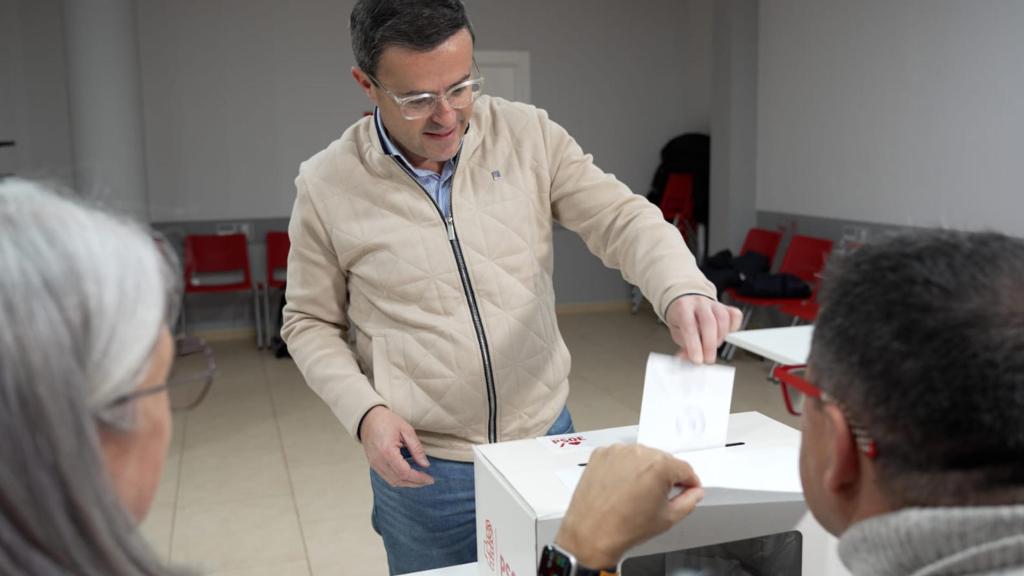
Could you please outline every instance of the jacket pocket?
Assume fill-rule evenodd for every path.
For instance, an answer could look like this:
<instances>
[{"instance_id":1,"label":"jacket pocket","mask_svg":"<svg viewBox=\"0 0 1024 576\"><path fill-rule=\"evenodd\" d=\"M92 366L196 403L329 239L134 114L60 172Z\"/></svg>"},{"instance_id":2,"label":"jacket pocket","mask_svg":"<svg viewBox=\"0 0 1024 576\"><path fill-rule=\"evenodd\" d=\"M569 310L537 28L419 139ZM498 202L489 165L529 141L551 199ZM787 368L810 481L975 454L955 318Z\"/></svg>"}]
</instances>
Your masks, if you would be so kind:
<instances>
[{"instance_id":1,"label":"jacket pocket","mask_svg":"<svg viewBox=\"0 0 1024 576\"><path fill-rule=\"evenodd\" d=\"M394 401L391 383L391 367L387 351L387 342L385 338L380 336L373 336L371 340L372 379L375 390L390 404Z\"/></svg>"}]
</instances>

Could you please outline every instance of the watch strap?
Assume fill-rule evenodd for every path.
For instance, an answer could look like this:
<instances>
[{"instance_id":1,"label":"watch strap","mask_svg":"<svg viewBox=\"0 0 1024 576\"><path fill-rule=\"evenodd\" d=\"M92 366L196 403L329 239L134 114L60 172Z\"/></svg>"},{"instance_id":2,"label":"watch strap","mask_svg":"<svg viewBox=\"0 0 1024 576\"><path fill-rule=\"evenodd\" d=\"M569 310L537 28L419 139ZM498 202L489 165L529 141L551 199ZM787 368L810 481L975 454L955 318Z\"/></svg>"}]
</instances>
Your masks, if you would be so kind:
<instances>
[{"instance_id":1,"label":"watch strap","mask_svg":"<svg viewBox=\"0 0 1024 576\"><path fill-rule=\"evenodd\" d=\"M548 544L543 551L538 574L545 576L615 576L619 573L617 567L596 569L580 565L574 555L556 544Z\"/></svg>"}]
</instances>

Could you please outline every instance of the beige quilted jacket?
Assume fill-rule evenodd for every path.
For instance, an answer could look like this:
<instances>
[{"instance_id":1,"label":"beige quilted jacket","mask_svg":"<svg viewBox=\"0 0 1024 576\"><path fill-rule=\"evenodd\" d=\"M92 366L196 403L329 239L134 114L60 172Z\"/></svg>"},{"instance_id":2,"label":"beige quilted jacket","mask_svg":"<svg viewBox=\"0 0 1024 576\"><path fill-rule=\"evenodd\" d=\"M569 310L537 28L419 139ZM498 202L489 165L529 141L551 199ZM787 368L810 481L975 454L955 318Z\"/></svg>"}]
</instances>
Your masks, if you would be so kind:
<instances>
[{"instance_id":1,"label":"beige quilted jacket","mask_svg":"<svg viewBox=\"0 0 1024 576\"><path fill-rule=\"evenodd\" d=\"M484 96L476 102L454 177L451 220L446 222L428 195L383 148L372 116L355 123L336 141L301 165L289 231L291 240L283 337L306 380L354 436L364 414L375 405L385 405L413 425L430 456L470 462L472 445L543 435L567 401L570 356L557 327L552 279L552 226L556 221L578 233L607 266L617 268L663 312L674 298L687 293L715 294L677 232L648 201L596 167L566 131L535 107Z\"/></svg>"}]
</instances>

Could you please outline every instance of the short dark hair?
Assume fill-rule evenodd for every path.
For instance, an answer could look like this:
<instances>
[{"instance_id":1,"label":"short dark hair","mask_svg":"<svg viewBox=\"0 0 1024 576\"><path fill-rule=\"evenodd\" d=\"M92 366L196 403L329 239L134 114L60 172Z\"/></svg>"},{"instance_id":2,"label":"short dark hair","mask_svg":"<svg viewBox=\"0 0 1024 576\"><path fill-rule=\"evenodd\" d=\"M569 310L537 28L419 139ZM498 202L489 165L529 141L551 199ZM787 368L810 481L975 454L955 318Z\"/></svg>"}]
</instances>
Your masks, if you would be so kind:
<instances>
[{"instance_id":1,"label":"short dark hair","mask_svg":"<svg viewBox=\"0 0 1024 576\"><path fill-rule=\"evenodd\" d=\"M1024 296L1024 240L997 233L925 230L902 234L865 247L829 265L821 293L822 309L815 328L810 362L812 376L877 443L879 485L890 502L901 507L1009 503L1024 498Z\"/></svg>"},{"instance_id":2,"label":"short dark hair","mask_svg":"<svg viewBox=\"0 0 1024 576\"><path fill-rule=\"evenodd\" d=\"M350 18L350 28L353 50L358 68L372 76L376 75L380 56L386 47L398 46L424 52L434 49L462 29L467 29L475 41L475 35L461 0L359 0L353 8Z\"/></svg>"}]
</instances>

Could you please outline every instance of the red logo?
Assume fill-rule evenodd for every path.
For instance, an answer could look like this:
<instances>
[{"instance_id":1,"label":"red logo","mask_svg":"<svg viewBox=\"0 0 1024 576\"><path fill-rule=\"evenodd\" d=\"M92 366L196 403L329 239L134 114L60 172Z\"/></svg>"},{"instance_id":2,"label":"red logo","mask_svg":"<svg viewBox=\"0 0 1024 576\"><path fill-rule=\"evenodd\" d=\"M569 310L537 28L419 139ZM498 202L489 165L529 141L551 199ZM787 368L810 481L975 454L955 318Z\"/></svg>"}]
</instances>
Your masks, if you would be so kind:
<instances>
[{"instance_id":1,"label":"red logo","mask_svg":"<svg viewBox=\"0 0 1024 576\"><path fill-rule=\"evenodd\" d=\"M576 436L553 438L551 440L552 444L559 448L565 448L568 446L579 446L585 441L585 437L581 435L576 435Z\"/></svg>"},{"instance_id":2,"label":"red logo","mask_svg":"<svg viewBox=\"0 0 1024 576\"><path fill-rule=\"evenodd\" d=\"M490 520L485 520L485 534L484 539L485 555L488 565L493 573L495 566L495 543L493 526Z\"/></svg>"},{"instance_id":3,"label":"red logo","mask_svg":"<svg viewBox=\"0 0 1024 576\"><path fill-rule=\"evenodd\" d=\"M502 555L500 558L500 576L516 576L516 574L511 568Z\"/></svg>"}]
</instances>

